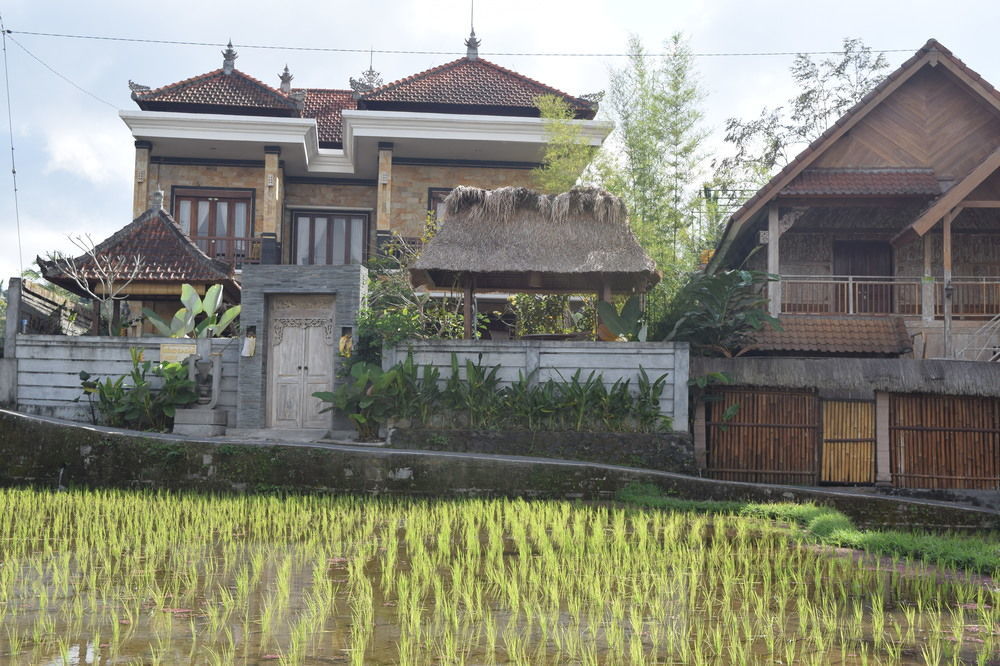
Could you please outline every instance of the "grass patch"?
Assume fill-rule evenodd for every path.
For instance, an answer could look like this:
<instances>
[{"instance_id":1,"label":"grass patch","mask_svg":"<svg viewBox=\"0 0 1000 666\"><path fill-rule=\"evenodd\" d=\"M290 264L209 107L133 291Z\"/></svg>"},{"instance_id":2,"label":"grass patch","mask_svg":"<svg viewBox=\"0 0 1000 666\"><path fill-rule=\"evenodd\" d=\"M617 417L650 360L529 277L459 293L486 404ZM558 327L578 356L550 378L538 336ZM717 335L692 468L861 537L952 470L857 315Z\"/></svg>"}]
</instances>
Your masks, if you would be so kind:
<instances>
[{"instance_id":1,"label":"grass patch","mask_svg":"<svg viewBox=\"0 0 1000 666\"><path fill-rule=\"evenodd\" d=\"M619 501L638 506L674 511L748 516L789 522L801 527L805 535L818 542L828 545L853 548L874 554L904 559L911 559L947 568L960 569L993 576L1000 572L1000 541L994 538L936 534L893 530L863 530L856 527L848 516L833 508L809 503L748 503L728 501L688 500L669 497L653 484L632 483L621 490L616 496Z\"/></svg>"}]
</instances>

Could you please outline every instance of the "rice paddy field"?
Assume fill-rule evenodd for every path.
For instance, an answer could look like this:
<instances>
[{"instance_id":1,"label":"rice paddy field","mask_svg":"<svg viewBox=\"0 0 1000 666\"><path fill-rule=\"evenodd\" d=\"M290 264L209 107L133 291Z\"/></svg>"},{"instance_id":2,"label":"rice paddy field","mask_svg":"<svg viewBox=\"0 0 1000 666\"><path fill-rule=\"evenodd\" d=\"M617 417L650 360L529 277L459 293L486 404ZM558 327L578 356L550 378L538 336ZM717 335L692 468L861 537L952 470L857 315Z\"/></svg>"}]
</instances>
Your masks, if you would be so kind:
<instances>
[{"instance_id":1,"label":"rice paddy field","mask_svg":"<svg viewBox=\"0 0 1000 666\"><path fill-rule=\"evenodd\" d=\"M858 558L808 544L791 526L739 515L712 515L550 501L488 500L445 501L314 496L221 496L114 491L49 492L0 489L0 664L991 664L1000 653L1000 591L990 577L940 572L877 558Z\"/></svg>"}]
</instances>

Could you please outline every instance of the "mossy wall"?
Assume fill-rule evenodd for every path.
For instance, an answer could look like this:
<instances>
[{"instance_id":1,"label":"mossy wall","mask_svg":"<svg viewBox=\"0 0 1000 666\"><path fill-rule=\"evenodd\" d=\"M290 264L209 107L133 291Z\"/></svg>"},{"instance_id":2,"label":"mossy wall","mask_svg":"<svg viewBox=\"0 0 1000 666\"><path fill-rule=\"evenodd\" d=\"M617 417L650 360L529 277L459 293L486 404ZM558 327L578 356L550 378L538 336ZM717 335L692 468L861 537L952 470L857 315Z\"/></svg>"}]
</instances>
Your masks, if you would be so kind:
<instances>
[{"instance_id":1,"label":"mossy wall","mask_svg":"<svg viewBox=\"0 0 1000 666\"><path fill-rule=\"evenodd\" d=\"M620 488L635 481L655 484L666 493L686 498L747 501L815 501L836 507L861 525L1000 530L1000 513L892 498L866 497L817 490L716 481L668 473L590 463L471 454L344 446L289 445L273 446L227 442L183 441L175 438L71 425L0 410L0 484L57 487L60 482L65 486L184 489L207 491L264 491L277 489L313 492L421 495L430 496L510 496L591 499L611 499Z\"/></svg>"}]
</instances>

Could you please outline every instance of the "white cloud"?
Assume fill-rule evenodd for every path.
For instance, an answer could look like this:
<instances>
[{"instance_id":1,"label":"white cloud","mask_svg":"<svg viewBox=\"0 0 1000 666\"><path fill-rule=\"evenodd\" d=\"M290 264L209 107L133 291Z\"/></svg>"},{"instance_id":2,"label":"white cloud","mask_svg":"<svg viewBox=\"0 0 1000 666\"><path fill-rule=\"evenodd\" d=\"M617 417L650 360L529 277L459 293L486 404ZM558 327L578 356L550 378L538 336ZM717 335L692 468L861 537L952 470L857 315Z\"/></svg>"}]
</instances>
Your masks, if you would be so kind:
<instances>
[{"instance_id":1,"label":"white cloud","mask_svg":"<svg viewBox=\"0 0 1000 666\"><path fill-rule=\"evenodd\" d=\"M45 147L48 157L43 173L67 172L93 184L100 185L112 184L117 187L127 187L132 177L134 162L134 152L128 131L124 127L98 126L81 119L71 125L51 126L45 130ZM116 116L115 121L120 124Z\"/></svg>"}]
</instances>

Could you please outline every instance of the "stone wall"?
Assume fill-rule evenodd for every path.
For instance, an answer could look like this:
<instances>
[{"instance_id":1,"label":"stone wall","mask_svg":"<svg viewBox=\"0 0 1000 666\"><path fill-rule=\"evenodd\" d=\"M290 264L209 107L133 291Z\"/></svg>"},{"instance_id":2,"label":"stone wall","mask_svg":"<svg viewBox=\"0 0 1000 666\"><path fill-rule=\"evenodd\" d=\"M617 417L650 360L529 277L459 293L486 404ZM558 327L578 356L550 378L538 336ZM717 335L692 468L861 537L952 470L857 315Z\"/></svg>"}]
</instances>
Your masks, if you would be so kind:
<instances>
[{"instance_id":1,"label":"stone wall","mask_svg":"<svg viewBox=\"0 0 1000 666\"><path fill-rule=\"evenodd\" d=\"M460 185L473 186L490 189L508 186L533 186L530 169L491 168L460 166L415 166L393 163L392 168L392 179L390 228L403 236L418 237L422 235L428 210L428 188L453 188Z\"/></svg>"},{"instance_id":2,"label":"stone wall","mask_svg":"<svg viewBox=\"0 0 1000 666\"><path fill-rule=\"evenodd\" d=\"M194 343L196 341L157 337L121 338L91 336L23 335L18 334L16 340L17 375L16 398L17 409L26 413L48 416L89 423L91 418L87 400L76 401L83 396L79 371L84 370L101 379L108 377L115 378L131 372L130 349L141 348L145 360L159 362L160 344ZM219 408L227 412L230 426L236 425L236 401L238 340L234 338L216 338L211 340L212 350L223 354L223 369ZM151 377L154 385L159 381Z\"/></svg>"},{"instance_id":3,"label":"stone wall","mask_svg":"<svg viewBox=\"0 0 1000 666\"><path fill-rule=\"evenodd\" d=\"M685 433L618 433L565 431L549 432L452 430L394 428L388 432L387 445L392 448L511 455L524 455L558 459L588 461L617 465L626 465L693 475L697 472L691 438Z\"/></svg>"},{"instance_id":4,"label":"stone wall","mask_svg":"<svg viewBox=\"0 0 1000 666\"><path fill-rule=\"evenodd\" d=\"M383 354L383 366L388 367L403 360L411 350L417 366L432 365L440 369L443 379L451 375L451 356L456 354L463 378L466 360L489 366L500 365L499 377L504 385L517 380L519 373L536 381L567 381L578 369L584 379L592 372L601 375L603 383L609 388L618 379L629 379L634 390L642 367L652 381L666 372L666 385L660 401L662 414L672 419L675 431L688 432L688 371L689 351L687 343L658 342L636 343L550 341L534 340L499 341L489 340L424 340L404 342Z\"/></svg>"},{"instance_id":5,"label":"stone wall","mask_svg":"<svg viewBox=\"0 0 1000 666\"><path fill-rule=\"evenodd\" d=\"M339 339L342 328L353 330L358 312L365 294L368 270L359 265L328 266L266 265L250 265L243 268L242 293L241 329L245 332L252 329L257 333L256 353L249 357L240 357L238 391L238 420L241 428L253 429L266 427L266 371L270 338L267 324L269 315L267 305L269 297L279 294L329 294L335 296L334 315L334 331ZM337 345L331 347L331 353L337 354ZM336 357L333 368L336 374Z\"/></svg>"},{"instance_id":6,"label":"stone wall","mask_svg":"<svg viewBox=\"0 0 1000 666\"><path fill-rule=\"evenodd\" d=\"M55 488L61 477L64 486L170 489L209 491L277 491L374 494L447 497L493 496L580 499L610 499L627 484L637 482L654 484L667 494L683 498L758 502L811 501L837 508L861 526L982 530L1000 529L1000 513L892 498L865 496L834 491L720 481L642 469L578 462L497 456L328 445L255 445L234 441L186 441L175 436L143 434L71 426L0 410L0 483Z\"/></svg>"}]
</instances>

